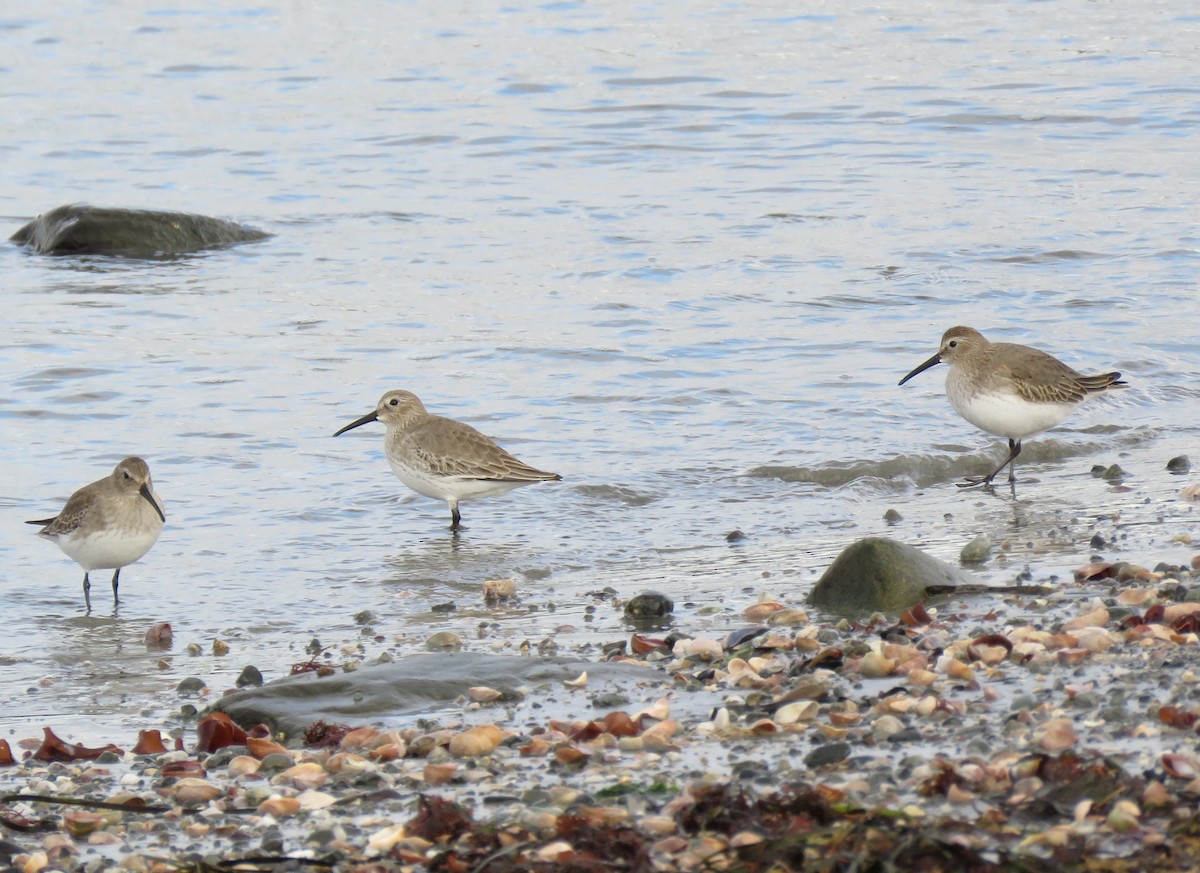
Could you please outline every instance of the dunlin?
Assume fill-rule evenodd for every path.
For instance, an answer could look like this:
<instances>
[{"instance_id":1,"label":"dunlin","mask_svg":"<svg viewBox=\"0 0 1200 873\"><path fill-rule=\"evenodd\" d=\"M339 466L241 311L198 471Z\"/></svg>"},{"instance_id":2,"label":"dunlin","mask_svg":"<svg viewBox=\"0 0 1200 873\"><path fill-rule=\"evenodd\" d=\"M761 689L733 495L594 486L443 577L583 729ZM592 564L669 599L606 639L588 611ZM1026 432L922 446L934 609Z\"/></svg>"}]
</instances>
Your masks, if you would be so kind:
<instances>
[{"instance_id":1,"label":"dunlin","mask_svg":"<svg viewBox=\"0 0 1200 873\"><path fill-rule=\"evenodd\" d=\"M395 475L409 488L423 495L446 501L451 511L451 531L461 529L460 501L505 493L520 486L540 481L561 480L560 475L535 469L516 458L470 425L451 419L429 414L420 400L408 390L394 390L385 393L374 410L337 431L335 437L369 422L380 421L386 426L385 455Z\"/></svg>"},{"instance_id":2,"label":"dunlin","mask_svg":"<svg viewBox=\"0 0 1200 873\"><path fill-rule=\"evenodd\" d=\"M988 485L1005 466L1009 466L1009 482L1015 482L1013 463L1021 450L1021 441L1058 425L1089 395L1125 386L1117 372L1085 376L1043 351L1019 344L990 342L973 328L958 326L944 332L939 352L907 374L899 384L940 363L949 364L945 390L952 406L962 417L985 432L1008 438L1009 454L997 468L985 476L967 479L960 487Z\"/></svg>"},{"instance_id":3,"label":"dunlin","mask_svg":"<svg viewBox=\"0 0 1200 873\"><path fill-rule=\"evenodd\" d=\"M45 526L38 534L56 543L64 553L77 562L85 571L83 587L87 609L91 610L89 572L94 569L114 569L112 584L114 604L117 600L120 569L135 562L145 555L158 539L165 521L161 502L154 490L149 469L145 461L137 457L130 457L121 461L109 476L81 488L73 493L60 513L54 517L26 523Z\"/></svg>"}]
</instances>

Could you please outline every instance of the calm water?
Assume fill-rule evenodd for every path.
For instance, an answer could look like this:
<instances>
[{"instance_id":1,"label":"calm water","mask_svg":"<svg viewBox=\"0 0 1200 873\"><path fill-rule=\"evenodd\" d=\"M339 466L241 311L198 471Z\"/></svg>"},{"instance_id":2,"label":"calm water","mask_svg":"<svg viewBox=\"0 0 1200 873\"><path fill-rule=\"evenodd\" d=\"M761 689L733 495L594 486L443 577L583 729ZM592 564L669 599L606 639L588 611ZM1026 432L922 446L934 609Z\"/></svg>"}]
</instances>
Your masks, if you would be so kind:
<instances>
[{"instance_id":1,"label":"calm water","mask_svg":"<svg viewBox=\"0 0 1200 873\"><path fill-rule=\"evenodd\" d=\"M684 631L725 630L761 592L797 602L839 549L861 535L888 533L950 559L976 534L1012 545L981 574L992 581L1069 575L1097 530L1137 561L1187 560L1196 519L1164 462L1189 450L1200 465L1200 321L1196 304L1200 17L1182 0L1138 6L1089 2L877 4L675 2L510 5L499 11L442 3L166 7L142 2L7 6L0 24L0 99L4 120L0 212L6 236L38 212L66 202L186 210L239 220L275 233L266 243L169 262L41 257L0 245L5 465L0 493L0 567L4 596L0 736L28 736L45 723L76 739L126 742L176 708L175 683L194 674L223 690L248 662L274 677L315 637L341 649L365 633L353 616L369 609L368 654L415 652L433 629L458 630L476 651L551 638L568 647L627 634L608 602L586 617L587 593L610 585L623 597L653 586L675 597ZM943 329L959 323L1046 348L1083 370L1122 369L1134 388L1083 408L1063 427L1026 445L1018 497L959 492L952 483L999 461L1002 446L953 415L937 369L898 389L898 378L934 352ZM463 506L467 532L453 542L445 506L404 491L384 463L381 426L330 437L395 386L414 390L433 411L466 420L565 481ZM121 610L113 614L103 570L92 616L84 616L78 567L21 522L54 513L69 494L134 452L148 458L169 522L154 551L123 574ZM500 612L483 607L481 581L516 575L525 601ZM154 621L173 623L175 648L150 653L141 638ZM1122 491L1090 476L1091 465L1118 462L1132 474ZM894 506L905 520L889 528L881 517Z\"/></svg>"}]
</instances>

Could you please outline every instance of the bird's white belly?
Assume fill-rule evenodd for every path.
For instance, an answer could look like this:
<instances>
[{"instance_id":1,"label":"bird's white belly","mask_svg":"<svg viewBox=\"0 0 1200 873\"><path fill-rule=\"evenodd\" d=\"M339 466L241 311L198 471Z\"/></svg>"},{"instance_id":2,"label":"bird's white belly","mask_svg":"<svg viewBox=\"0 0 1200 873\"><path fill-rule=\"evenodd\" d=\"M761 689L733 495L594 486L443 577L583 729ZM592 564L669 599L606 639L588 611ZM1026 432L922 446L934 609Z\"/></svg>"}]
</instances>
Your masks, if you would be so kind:
<instances>
[{"instance_id":1,"label":"bird's white belly","mask_svg":"<svg viewBox=\"0 0 1200 873\"><path fill-rule=\"evenodd\" d=\"M1036 402L1025 400L1014 394L977 392L972 393L947 378L947 394L954 409L965 419L977 427L989 433L1015 440L1020 440L1043 432L1063 422L1075 408L1074 404Z\"/></svg>"},{"instance_id":2,"label":"bird's white belly","mask_svg":"<svg viewBox=\"0 0 1200 873\"><path fill-rule=\"evenodd\" d=\"M66 555L73 559L86 571L98 569L116 569L134 563L146 554L156 541L161 530L161 526L129 530L108 530L96 531L88 535L73 534L55 537L55 541Z\"/></svg>"},{"instance_id":3,"label":"bird's white belly","mask_svg":"<svg viewBox=\"0 0 1200 873\"><path fill-rule=\"evenodd\" d=\"M497 480L490 480L450 476L438 476L424 470L418 470L398 462L389 457L389 464L395 475L404 485L422 495L449 502L466 500L478 497L502 494L528 483L523 481Z\"/></svg>"}]
</instances>

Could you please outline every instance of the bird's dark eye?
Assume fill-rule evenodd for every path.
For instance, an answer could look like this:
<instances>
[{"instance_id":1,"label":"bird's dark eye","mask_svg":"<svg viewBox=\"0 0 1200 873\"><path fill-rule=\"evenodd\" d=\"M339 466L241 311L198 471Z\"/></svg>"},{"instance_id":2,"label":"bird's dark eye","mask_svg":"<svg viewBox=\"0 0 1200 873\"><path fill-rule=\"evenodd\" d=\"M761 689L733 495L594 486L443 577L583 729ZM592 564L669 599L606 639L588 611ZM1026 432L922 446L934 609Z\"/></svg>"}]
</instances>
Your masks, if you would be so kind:
<instances>
[{"instance_id":1,"label":"bird's dark eye","mask_svg":"<svg viewBox=\"0 0 1200 873\"><path fill-rule=\"evenodd\" d=\"M126 480L131 480L132 478L127 472L123 472L123 475Z\"/></svg>"},{"instance_id":2,"label":"bird's dark eye","mask_svg":"<svg viewBox=\"0 0 1200 873\"><path fill-rule=\"evenodd\" d=\"M955 340L951 340L948 344L948 348L956 348L959 342Z\"/></svg>"},{"instance_id":3,"label":"bird's dark eye","mask_svg":"<svg viewBox=\"0 0 1200 873\"><path fill-rule=\"evenodd\" d=\"M390 406L394 407L398 405L398 399L394 398L388 402Z\"/></svg>"}]
</instances>

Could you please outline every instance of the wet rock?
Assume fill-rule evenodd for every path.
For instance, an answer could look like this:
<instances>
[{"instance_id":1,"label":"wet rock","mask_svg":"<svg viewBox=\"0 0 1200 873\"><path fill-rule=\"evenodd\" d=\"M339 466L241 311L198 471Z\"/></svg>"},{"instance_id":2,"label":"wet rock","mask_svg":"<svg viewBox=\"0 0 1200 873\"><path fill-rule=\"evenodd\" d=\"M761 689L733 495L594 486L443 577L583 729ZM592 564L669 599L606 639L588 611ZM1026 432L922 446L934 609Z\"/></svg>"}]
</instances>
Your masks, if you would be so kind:
<instances>
[{"instance_id":1,"label":"wet rock","mask_svg":"<svg viewBox=\"0 0 1200 873\"><path fill-rule=\"evenodd\" d=\"M1128 476L1127 472L1117 464L1112 464L1103 471L1102 478L1107 481L1120 481L1124 479Z\"/></svg>"},{"instance_id":2,"label":"wet rock","mask_svg":"<svg viewBox=\"0 0 1200 873\"><path fill-rule=\"evenodd\" d=\"M746 535L741 529L734 529L725 536L725 540L730 543L735 543L743 541L746 537Z\"/></svg>"},{"instance_id":3,"label":"wet rock","mask_svg":"<svg viewBox=\"0 0 1200 873\"><path fill-rule=\"evenodd\" d=\"M807 599L812 604L833 613L844 614L862 614L876 612L897 612L973 582L970 575L930 556L913 547L887 538L872 537L859 540L843 550L818 581Z\"/></svg>"},{"instance_id":4,"label":"wet rock","mask_svg":"<svg viewBox=\"0 0 1200 873\"><path fill-rule=\"evenodd\" d=\"M1089 548L1099 551L1107 547L1108 544L1101 534L1097 533L1092 538L1089 543Z\"/></svg>"},{"instance_id":5,"label":"wet rock","mask_svg":"<svg viewBox=\"0 0 1200 873\"><path fill-rule=\"evenodd\" d=\"M804 762L807 767L816 768L839 763L849 755L850 747L848 743L842 742L831 742L817 747L805 756Z\"/></svg>"},{"instance_id":6,"label":"wet rock","mask_svg":"<svg viewBox=\"0 0 1200 873\"><path fill-rule=\"evenodd\" d=\"M183 696L197 694L203 690L206 686L204 680L197 677L187 677L180 681L177 686L177 693Z\"/></svg>"},{"instance_id":7,"label":"wet rock","mask_svg":"<svg viewBox=\"0 0 1200 873\"><path fill-rule=\"evenodd\" d=\"M339 673L324 678L309 673L286 677L257 688L248 688L228 694L212 704L212 710L226 713L237 722L251 727L261 722L288 736L299 736L317 719L332 723L373 723L452 706L457 698L468 696L470 687L485 686L501 691L506 699L521 699L521 687L574 680L585 670L589 675L589 689L608 684L614 692L637 681L645 688L671 684L661 671L632 664L583 662L579 660L452 652L405 657L391 664L364 666L352 674ZM534 696L542 712L555 701L541 693Z\"/></svg>"},{"instance_id":8,"label":"wet rock","mask_svg":"<svg viewBox=\"0 0 1200 873\"><path fill-rule=\"evenodd\" d=\"M442 650L459 649L463 646L463 641L462 637L455 633L450 631L441 631L433 634L426 639L425 646L426 650Z\"/></svg>"},{"instance_id":9,"label":"wet rock","mask_svg":"<svg viewBox=\"0 0 1200 873\"><path fill-rule=\"evenodd\" d=\"M148 258L177 255L267 239L270 234L226 220L179 212L96 207L71 203L43 213L13 234L11 240L41 254L94 254L135 258Z\"/></svg>"},{"instance_id":10,"label":"wet rock","mask_svg":"<svg viewBox=\"0 0 1200 873\"><path fill-rule=\"evenodd\" d=\"M235 682L236 687L241 688L250 686L257 687L261 686L264 681L262 674L254 665L247 665L241 672Z\"/></svg>"},{"instance_id":11,"label":"wet rock","mask_svg":"<svg viewBox=\"0 0 1200 873\"><path fill-rule=\"evenodd\" d=\"M662 617L673 612L674 605L672 600L665 595L658 592L645 592L630 599L625 606L624 613L626 617L636 619Z\"/></svg>"},{"instance_id":12,"label":"wet rock","mask_svg":"<svg viewBox=\"0 0 1200 873\"><path fill-rule=\"evenodd\" d=\"M1170 472L1176 474L1181 474L1189 472L1191 468L1190 459L1185 455L1181 455L1173 458L1167 462L1166 469Z\"/></svg>"},{"instance_id":13,"label":"wet rock","mask_svg":"<svg viewBox=\"0 0 1200 873\"><path fill-rule=\"evenodd\" d=\"M960 554L960 561L965 564L975 564L982 563L987 560L990 554L992 545L990 538L985 535L977 537L969 542L962 550Z\"/></svg>"},{"instance_id":14,"label":"wet rock","mask_svg":"<svg viewBox=\"0 0 1200 873\"><path fill-rule=\"evenodd\" d=\"M890 525L895 524L902 520L902 516L895 508L890 508L883 514L883 520Z\"/></svg>"}]
</instances>

